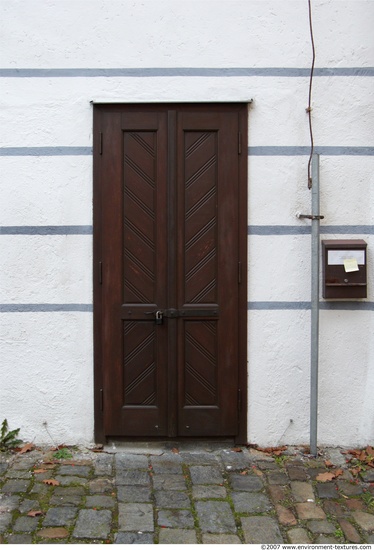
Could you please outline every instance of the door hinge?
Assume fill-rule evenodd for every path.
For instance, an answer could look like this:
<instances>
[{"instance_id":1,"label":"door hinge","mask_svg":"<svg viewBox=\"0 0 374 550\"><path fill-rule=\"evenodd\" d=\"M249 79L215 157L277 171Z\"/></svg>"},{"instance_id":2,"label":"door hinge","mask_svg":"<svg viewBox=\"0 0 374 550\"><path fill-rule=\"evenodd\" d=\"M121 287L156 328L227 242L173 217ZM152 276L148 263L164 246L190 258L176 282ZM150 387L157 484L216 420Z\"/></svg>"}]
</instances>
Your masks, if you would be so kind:
<instances>
[{"instance_id":1,"label":"door hinge","mask_svg":"<svg viewBox=\"0 0 374 550\"><path fill-rule=\"evenodd\" d=\"M242 152L242 147L241 132L239 132L238 135L238 154L240 155Z\"/></svg>"},{"instance_id":2,"label":"door hinge","mask_svg":"<svg viewBox=\"0 0 374 550\"><path fill-rule=\"evenodd\" d=\"M241 412L242 406L242 398L241 391L242 390L238 389L238 393L237 402L238 412Z\"/></svg>"},{"instance_id":3,"label":"door hinge","mask_svg":"<svg viewBox=\"0 0 374 550\"><path fill-rule=\"evenodd\" d=\"M239 261L238 264L238 284L241 284L242 280L242 262Z\"/></svg>"},{"instance_id":4,"label":"door hinge","mask_svg":"<svg viewBox=\"0 0 374 550\"><path fill-rule=\"evenodd\" d=\"M100 410L103 411L104 407L104 400L103 393L103 389L100 389Z\"/></svg>"},{"instance_id":5,"label":"door hinge","mask_svg":"<svg viewBox=\"0 0 374 550\"><path fill-rule=\"evenodd\" d=\"M102 282L102 263L103 262L99 261L99 266L98 273L99 283L101 286Z\"/></svg>"},{"instance_id":6,"label":"door hinge","mask_svg":"<svg viewBox=\"0 0 374 550\"><path fill-rule=\"evenodd\" d=\"M103 134L101 131L99 134L99 154L102 155L103 153Z\"/></svg>"}]
</instances>

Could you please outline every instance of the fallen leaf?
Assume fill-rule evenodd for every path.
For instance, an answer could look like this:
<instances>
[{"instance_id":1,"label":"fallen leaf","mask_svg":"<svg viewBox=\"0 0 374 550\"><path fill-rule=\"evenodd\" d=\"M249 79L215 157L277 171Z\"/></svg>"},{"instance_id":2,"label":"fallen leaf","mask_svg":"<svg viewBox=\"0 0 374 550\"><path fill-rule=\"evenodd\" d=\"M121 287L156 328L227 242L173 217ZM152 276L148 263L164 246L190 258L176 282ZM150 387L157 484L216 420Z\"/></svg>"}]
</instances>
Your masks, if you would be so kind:
<instances>
[{"instance_id":1,"label":"fallen leaf","mask_svg":"<svg viewBox=\"0 0 374 550\"><path fill-rule=\"evenodd\" d=\"M27 513L27 516L34 517L40 516L44 514L43 513L41 510L34 511L36 510L32 510Z\"/></svg>"},{"instance_id":2,"label":"fallen leaf","mask_svg":"<svg viewBox=\"0 0 374 550\"><path fill-rule=\"evenodd\" d=\"M235 447L230 450L237 453L243 452L241 451L243 450L239 447Z\"/></svg>"},{"instance_id":3,"label":"fallen leaf","mask_svg":"<svg viewBox=\"0 0 374 550\"><path fill-rule=\"evenodd\" d=\"M325 466L329 468L334 466L332 462L328 460L325 460Z\"/></svg>"},{"instance_id":4,"label":"fallen leaf","mask_svg":"<svg viewBox=\"0 0 374 550\"><path fill-rule=\"evenodd\" d=\"M24 445L19 452L19 454L23 454L27 452L29 452L34 449L34 447L33 443L28 443Z\"/></svg>"},{"instance_id":5,"label":"fallen leaf","mask_svg":"<svg viewBox=\"0 0 374 550\"><path fill-rule=\"evenodd\" d=\"M33 473L36 474L40 474L45 473L49 470L45 469L41 468L42 469L35 469Z\"/></svg>"},{"instance_id":6,"label":"fallen leaf","mask_svg":"<svg viewBox=\"0 0 374 550\"><path fill-rule=\"evenodd\" d=\"M283 451L287 450L287 446L281 446L279 447L268 447L264 448L258 447L257 448L258 451L263 452L267 454L272 454L278 456L280 456L281 455Z\"/></svg>"},{"instance_id":7,"label":"fallen leaf","mask_svg":"<svg viewBox=\"0 0 374 550\"><path fill-rule=\"evenodd\" d=\"M248 471L247 470L243 470L245 471L240 472L240 475L248 475Z\"/></svg>"},{"instance_id":8,"label":"fallen leaf","mask_svg":"<svg viewBox=\"0 0 374 550\"><path fill-rule=\"evenodd\" d=\"M316 479L318 481L324 482L331 481L335 478L335 474L332 472L324 472L326 473L322 473L317 476Z\"/></svg>"},{"instance_id":9,"label":"fallen leaf","mask_svg":"<svg viewBox=\"0 0 374 550\"><path fill-rule=\"evenodd\" d=\"M175 454L179 454L179 449L177 448L172 448L172 452Z\"/></svg>"},{"instance_id":10,"label":"fallen leaf","mask_svg":"<svg viewBox=\"0 0 374 550\"><path fill-rule=\"evenodd\" d=\"M46 479L48 480L43 480L43 484L44 483L48 485L56 486L60 485L60 482L54 479Z\"/></svg>"},{"instance_id":11,"label":"fallen leaf","mask_svg":"<svg viewBox=\"0 0 374 550\"><path fill-rule=\"evenodd\" d=\"M336 470L319 474L316 478L317 482L318 481L324 482L331 481L336 478L343 474L343 470L339 469Z\"/></svg>"},{"instance_id":12,"label":"fallen leaf","mask_svg":"<svg viewBox=\"0 0 374 550\"><path fill-rule=\"evenodd\" d=\"M264 475L263 472L262 472L258 469L254 467L253 470L253 471L257 476L262 477Z\"/></svg>"}]
</instances>

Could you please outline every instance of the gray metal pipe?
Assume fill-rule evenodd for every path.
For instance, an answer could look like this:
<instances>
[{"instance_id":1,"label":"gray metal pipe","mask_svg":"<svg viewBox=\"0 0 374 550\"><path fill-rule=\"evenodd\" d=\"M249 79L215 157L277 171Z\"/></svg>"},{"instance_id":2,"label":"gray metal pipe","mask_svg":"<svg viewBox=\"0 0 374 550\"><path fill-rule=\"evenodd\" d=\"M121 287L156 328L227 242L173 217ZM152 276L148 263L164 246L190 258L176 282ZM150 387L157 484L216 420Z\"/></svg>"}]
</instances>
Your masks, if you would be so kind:
<instances>
[{"instance_id":1,"label":"gray metal pipe","mask_svg":"<svg viewBox=\"0 0 374 550\"><path fill-rule=\"evenodd\" d=\"M317 457L317 437L318 415L318 372L319 350L319 282L320 260L320 210L319 177L319 155L314 154L312 160L312 214L311 237L311 352L310 385L310 453Z\"/></svg>"}]
</instances>

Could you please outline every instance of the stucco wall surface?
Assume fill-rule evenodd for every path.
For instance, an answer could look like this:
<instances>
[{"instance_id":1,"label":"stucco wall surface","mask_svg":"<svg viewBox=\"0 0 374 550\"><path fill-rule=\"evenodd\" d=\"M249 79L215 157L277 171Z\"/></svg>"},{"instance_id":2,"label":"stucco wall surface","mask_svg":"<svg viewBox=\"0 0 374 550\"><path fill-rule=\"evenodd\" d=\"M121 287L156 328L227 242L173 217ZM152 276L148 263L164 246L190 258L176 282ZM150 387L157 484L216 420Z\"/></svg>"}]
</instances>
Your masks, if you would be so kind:
<instances>
[{"instance_id":1,"label":"stucco wall surface","mask_svg":"<svg viewBox=\"0 0 374 550\"><path fill-rule=\"evenodd\" d=\"M0 62L0 193L3 207L0 211L1 274L0 279L1 368L0 419L7 418L11 427L20 427L22 437L43 443L87 443L93 440L92 228L92 102L248 102L248 442L266 445L309 443L310 348L310 221L297 219L296 212L311 213L311 194L307 187L307 166L310 143L307 113L311 51L307 0L113 0L15 0L2 4ZM320 156L321 238L363 238L368 244L368 298L360 301L328 302L321 297L318 443L330 445L362 445L374 441L374 225L374 40L374 3L370 0L312 0L313 27L316 52L316 67L312 91L312 113L315 147Z\"/></svg>"}]
</instances>

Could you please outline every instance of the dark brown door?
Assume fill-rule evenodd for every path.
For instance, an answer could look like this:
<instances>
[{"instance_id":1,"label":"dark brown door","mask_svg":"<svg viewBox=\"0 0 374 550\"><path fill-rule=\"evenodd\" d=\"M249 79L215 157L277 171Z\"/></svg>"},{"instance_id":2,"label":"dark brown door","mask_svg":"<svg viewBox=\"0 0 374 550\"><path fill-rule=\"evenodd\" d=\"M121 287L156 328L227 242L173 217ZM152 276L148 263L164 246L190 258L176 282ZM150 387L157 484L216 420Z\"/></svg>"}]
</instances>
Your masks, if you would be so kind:
<instances>
[{"instance_id":1,"label":"dark brown door","mask_svg":"<svg viewBox=\"0 0 374 550\"><path fill-rule=\"evenodd\" d=\"M239 431L240 365L244 358L240 333L241 240L240 233L241 205L240 133L244 111L243 106L201 105L133 106L97 106L95 113L95 131L100 134L100 148L95 156L95 241L95 264L100 271L100 281L95 283L96 339L96 361L99 365L100 414L104 436L236 436Z\"/></svg>"}]
</instances>

